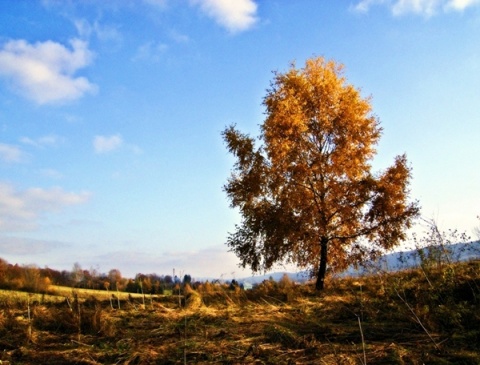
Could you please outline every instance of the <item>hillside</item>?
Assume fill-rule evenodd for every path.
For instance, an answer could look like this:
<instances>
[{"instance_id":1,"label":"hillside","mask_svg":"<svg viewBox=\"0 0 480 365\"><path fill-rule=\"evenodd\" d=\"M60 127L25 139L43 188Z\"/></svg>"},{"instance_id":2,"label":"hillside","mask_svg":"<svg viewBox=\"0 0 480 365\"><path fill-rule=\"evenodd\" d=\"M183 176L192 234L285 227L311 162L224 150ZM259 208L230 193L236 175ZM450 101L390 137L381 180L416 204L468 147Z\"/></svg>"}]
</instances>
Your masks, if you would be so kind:
<instances>
[{"instance_id":1,"label":"hillside","mask_svg":"<svg viewBox=\"0 0 480 365\"><path fill-rule=\"evenodd\" d=\"M206 283L196 288L185 287L181 296L154 296L105 299L90 292L74 291L60 295L36 295L7 291L1 292L0 325L1 364L289 364L480 364L480 260L456 264L426 264L422 270L411 270L365 277L329 279L325 292L317 293L308 285L296 285L285 278L278 283L267 281L253 290L243 291L238 288L231 290L225 285Z\"/></svg>"},{"instance_id":2,"label":"hillside","mask_svg":"<svg viewBox=\"0 0 480 365\"><path fill-rule=\"evenodd\" d=\"M351 267L344 272L339 274L341 276L355 276L367 274L371 272L384 271L391 272L418 267L421 265L421 259L419 253L419 249L414 249L390 253L382 256L376 262L367 262L363 267L357 268ZM480 241L463 243L457 243L440 246L423 247L428 257L428 250L436 251L442 249L442 255L441 260L455 262L467 261L475 259L480 259ZM245 283L258 284L265 280L273 279L278 282L286 274L293 282L303 283L309 280L308 272L304 271L296 272L288 272L283 271L270 273L263 275L255 275L237 280L241 283Z\"/></svg>"}]
</instances>

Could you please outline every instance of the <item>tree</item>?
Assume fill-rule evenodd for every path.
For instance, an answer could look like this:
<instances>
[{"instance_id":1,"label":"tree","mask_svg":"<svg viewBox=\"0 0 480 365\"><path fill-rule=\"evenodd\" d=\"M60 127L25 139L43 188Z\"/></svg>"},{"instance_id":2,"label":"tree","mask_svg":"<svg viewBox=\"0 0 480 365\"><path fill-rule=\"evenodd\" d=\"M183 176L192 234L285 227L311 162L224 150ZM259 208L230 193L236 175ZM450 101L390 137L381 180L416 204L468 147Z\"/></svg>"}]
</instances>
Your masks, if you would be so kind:
<instances>
[{"instance_id":1,"label":"tree","mask_svg":"<svg viewBox=\"0 0 480 365\"><path fill-rule=\"evenodd\" d=\"M117 269L111 269L108 274L108 278L110 282L110 287L119 290L119 284L121 284L122 280L122 276L121 272Z\"/></svg>"},{"instance_id":2,"label":"tree","mask_svg":"<svg viewBox=\"0 0 480 365\"><path fill-rule=\"evenodd\" d=\"M191 284L192 280L191 275L185 274L183 280L183 284Z\"/></svg>"},{"instance_id":3,"label":"tree","mask_svg":"<svg viewBox=\"0 0 480 365\"><path fill-rule=\"evenodd\" d=\"M22 283L23 281L23 289L30 292L38 292L45 291L46 289L45 285L42 285L43 283L40 270L37 266L33 265L24 265L23 268Z\"/></svg>"},{"instance_id":4,"label":"tree","mask_svg":"<svg viewBox=\"0 0 480 365\"><path fill-rule=\"evenodd\" d=\"M75 262L72 269L71 276L75 286L78 286L84 279L84 274L83 270L81 266L78 262Z\"/></svg>"},{"instance_id":5,"label":"tree","mask_svg":"<svg viewBox=\"0 0 480 365\"><path fill-rule=\"evenodd\" d=\"M232 173L224 187L232 208L238 208L243 220L228 237L227 244L240 259L243 267L249 266L253 271L268 270L277 262L295 263L302 268L309 268L316 279L316 289L323 289L327 266L333 271L345 270L349 265L359 263L399 244L419 211L418 202L408 202L411 172L405 155L397 156L392 166L377 174L371 173L371 165L382 130L378 119L373 115L369 98L362 98L359 91L347 83L343 75L343 65L320 58L308 59L303 69L297 69L294 63L286 73L274 73L274 79L263 101L266 111L266 119L262 125L259 140L263 143L257 148L253 138L237 130L234 125L227 127L222 134L228 149L236 159Z\"/></svg>"},{"instance_id":6,"label":"tree","mask_svg":"<svg viewBox=\"0 0 480 365\"><path fill-rule=\"evenodd\" d=\"M7 261L1 258L0 259L0 288L3 289L7 287L8 287L9 281L9 265Z\"/></svg>"}]
</instances>

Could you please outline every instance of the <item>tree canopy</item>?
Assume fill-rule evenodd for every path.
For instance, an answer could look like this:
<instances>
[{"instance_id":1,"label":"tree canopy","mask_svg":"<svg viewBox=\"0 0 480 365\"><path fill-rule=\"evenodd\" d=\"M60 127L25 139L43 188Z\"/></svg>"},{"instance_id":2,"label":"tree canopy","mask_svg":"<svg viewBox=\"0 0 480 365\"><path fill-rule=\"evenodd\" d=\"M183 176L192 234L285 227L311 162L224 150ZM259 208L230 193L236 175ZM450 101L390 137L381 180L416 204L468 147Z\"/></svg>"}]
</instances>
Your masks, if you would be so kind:
<instances>
[{"instance_id":1,"label":"tree canopy","mask_svg":"<svg viewBox=\"0 0 480 365\"><path fill-rule=\"evenodd\" d=\"M409 182L412 174L405 155L397 156L392 165L383 171L375 174L371 172L371 165L382 130L378 118L373 115L370 98L362 98L359 90L348 83L343 75L343 66L334 61L319 57L307 60L305 66L299 70L294 64L284 73L276 72L263 103L266 109L266 118L261 127L258 147L255 139L237 130L235 125L227 127L222 134L228 149L236 159L232 173L224 187L232 207L240 210L242 221L228 237L227 244L240 259L243 267L249 266L253 271L267 270L279 262L293 263L302 268L308 268L317 279L316 289L323 289L327 266L333 271L345 270L351 264L357 264L399 244L405 238L406 232L419 212L418 202L409 202Z\"/></svg>"}]
</instances>

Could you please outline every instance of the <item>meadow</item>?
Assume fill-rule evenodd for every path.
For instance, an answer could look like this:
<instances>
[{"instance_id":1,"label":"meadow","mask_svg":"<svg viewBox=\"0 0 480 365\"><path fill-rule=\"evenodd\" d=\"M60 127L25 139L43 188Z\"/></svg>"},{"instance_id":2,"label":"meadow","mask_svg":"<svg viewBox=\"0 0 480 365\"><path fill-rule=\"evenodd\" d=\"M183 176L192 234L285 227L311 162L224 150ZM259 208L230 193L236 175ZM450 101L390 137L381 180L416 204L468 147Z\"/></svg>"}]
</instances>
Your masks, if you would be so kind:
<instances>
[{"instance_id":1,"label":"meadow","mask_svg":"<svg viewBox=\"0 0 480 365\"><path fill-rule=\"evenodd\" d=\"M353 278L329 278L326 289L319 294L310 284L297 285L285 277L279 282L266 281L252 290L246 291L223 284L204 283L193 289L186 284L180 295L146 295L110 292L51 287L48 295L11 291L0 291L0 364L302 364L473 364L480 365L480 260L461 263L426 267L394 273L383 273Z\"/></svg>"}]
</instances>

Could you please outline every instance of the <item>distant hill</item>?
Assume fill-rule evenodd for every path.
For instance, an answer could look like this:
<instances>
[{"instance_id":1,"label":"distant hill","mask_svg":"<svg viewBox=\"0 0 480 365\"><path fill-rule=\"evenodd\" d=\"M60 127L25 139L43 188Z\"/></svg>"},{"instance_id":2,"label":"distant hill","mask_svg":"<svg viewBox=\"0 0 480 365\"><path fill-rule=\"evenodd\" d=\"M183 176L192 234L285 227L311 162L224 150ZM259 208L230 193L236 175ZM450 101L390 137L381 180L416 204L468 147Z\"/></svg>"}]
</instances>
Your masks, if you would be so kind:
<instances>
[{"instance_id":1,"label":"distant hill","mask_svg":"<svg viewBox=\"0 0 480 365\"><path fill-rule=\"evenodd\" d=\"M352 267L346 270L341 276L353 276L366 274L379 269L386 271L398 271L404 269L415 267L420 265L421 261L420 255L418 250L409 250L407 251L394 252L383 256L376 261L367 264L365 268L356 269ZM428 252L436 252L442 255L443 262L449 260L453 262L464 261L480 258L480 241L447 245L442 248L441 247L423 248L424 252L428 257ZM276 272L242 278L237 280L240 283L258 284L271 278L278 282L286 273L292 281L302 283L309 280L308 272L304 271L298 272Z\"/></svg>"},{"instance_id":2,"label":"distant hill","mask_svg":"<svg viewBox=\"0 0 480 365\"><path fill-rule=\"evenodd\" d=\"M380 258L375 262L366 265L366 268L362 268L356 269L352 267L347 270L343 275L352 275L365 274L372 270L397 271L410 268L417 267L421 264L421 259L420 250L415 249L413 250L395 252L385 255ZM440 255L440 259L444 262L457 262L480 258L480 241L468 243L460 243L442 246L434 246L426 247L422 249L426 258L430 255Z\"/></svg>"},{"instance_id":3,"label":"distant hill","mask_svg":"<svg viewBox=\"0 0 480 365\"><path fill-rule=\"evenodd\" d=\"M272 279L278 282L286 273L290 279L295 282L303 283L309 279L308 273L305 271L295 273L289 272L279 272L269 273L264 275L252 276L244 278L238 280L239 283L245 283L245 282L253 284L258 284L266 280Z\"/></svg>"}]
</instances>

